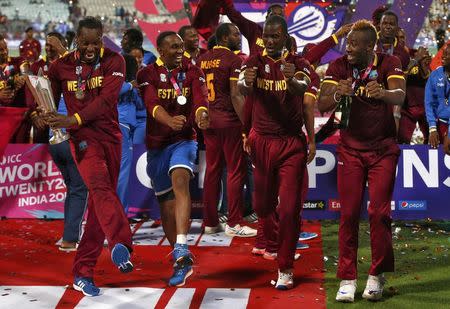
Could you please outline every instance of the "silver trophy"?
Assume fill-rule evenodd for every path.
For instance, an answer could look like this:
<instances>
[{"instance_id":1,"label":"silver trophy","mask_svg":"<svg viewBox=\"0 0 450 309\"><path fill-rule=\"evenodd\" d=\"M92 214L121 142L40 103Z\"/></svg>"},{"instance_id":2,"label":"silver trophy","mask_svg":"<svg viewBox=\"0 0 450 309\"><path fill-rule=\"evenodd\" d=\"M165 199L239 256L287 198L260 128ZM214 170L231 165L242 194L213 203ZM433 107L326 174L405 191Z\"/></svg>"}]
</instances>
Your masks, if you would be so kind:
<instances>
[{"instance_id":1,"label":"silver trophy","mask_svg":"<svg viewBox=\"0 0 450 309\"><path fill-rule=\"evenodd\" d=\"M26 81L27 85L40 109L47 113L48 112L56 112L56 105L53 96L51 85L49 79L43 76L40 69L38 75L26 75ZM69 139L70 135L66 133L59 129L50 128L53 134L49 141L50 144L58 144L63 142Z\"/></svg>"}]
</instances>

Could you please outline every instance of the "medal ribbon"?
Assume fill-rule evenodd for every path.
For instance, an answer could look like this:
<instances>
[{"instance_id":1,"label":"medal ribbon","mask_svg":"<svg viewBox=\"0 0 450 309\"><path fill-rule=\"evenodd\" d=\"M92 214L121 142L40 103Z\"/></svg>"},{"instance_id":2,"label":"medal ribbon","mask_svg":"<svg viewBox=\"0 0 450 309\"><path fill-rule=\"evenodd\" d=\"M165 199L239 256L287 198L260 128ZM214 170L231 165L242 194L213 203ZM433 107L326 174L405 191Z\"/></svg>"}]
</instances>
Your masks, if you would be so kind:
<instances>
[{"instance_id":1,"label":"medal ribbon","mask_svg":"<svg viewBox=\"0 0 450 309\"><path fill-rule=\"evenodd\" d=\"M178 82L180 83L179 85L177 80L176 80L170 71L168 71L168 76L171 83L177 94L177 98L178 97L182 96L182 82Z\"/></svg>"},{"instance_id":2,"label":"medal ribbon","mask_svg":"<svg viewBox=\"0 0 450 309\"><path fill-rule=\"evenodd\" d=\"M376 56L374 54L374 56L371 63L369 65L364 71L363 75L361 77L360 72L357 68L353 67L353 76L354 80L352 84L352 88L355 94L361 84L366 80L370 73L374 65L375 59Z\"/></svg>"},{"instance_id":3,"label":"medal ribbon","mask_svg":"<svg viewBox=\"0 0 450 309\"><path fill-rule=\"evenodd\" d=\"M81 61L80 57L77 62L77 67L80 67L79 73L76 69L78 88L78 89L82 91L82 92L86 90L86 86L87 82L91 77L93 73L96 70L94 69L98 64L100 59L98 57L94 65L91 66L91 69L88 75L84 81L83 83L82 74L82 68Z\"/></svg>"}]
</instances>

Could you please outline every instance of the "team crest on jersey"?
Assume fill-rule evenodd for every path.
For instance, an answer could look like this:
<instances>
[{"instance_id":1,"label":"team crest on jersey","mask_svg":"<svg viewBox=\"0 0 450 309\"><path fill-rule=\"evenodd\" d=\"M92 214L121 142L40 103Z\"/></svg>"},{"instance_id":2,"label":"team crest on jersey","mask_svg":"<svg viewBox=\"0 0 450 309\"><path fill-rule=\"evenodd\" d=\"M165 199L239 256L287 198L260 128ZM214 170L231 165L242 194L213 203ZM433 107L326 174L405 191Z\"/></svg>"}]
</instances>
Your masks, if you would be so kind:
<instances>
[{"instance_id":1,"label":"team crest on jersey","mask_svg":"<svg viewBox=\"0 0 450 309\"><path fill-rule=\"evenodd\" d=\"M166 74L162 73L160 75L160 81L162 82L166 82L167 80Z\"/></svg>"},{"instance_id":2,"label":"team crest on jersey","mask_svg":"<svg viewBox=\"0 0 450 309\"><path fill-rule=\"evenodd\" d=\"M82 72L82 66L76 66L75 70L77 75L80 75Z\"/></svg>"},{"instance_id":3,"label":"team crest on jersey","mask_svg":"<svg viewBox=\"0 0 450 309\"><path fill-rule=\"evenodd\" d=\"M270 72L270 68L269 64L265 64L265 72L269 74Z\"/></svg>"},{"instance_id":4,"label":"team crest on jersey","mask_svg":"<svg viewBox=\"0 0 450 309\"><path fill-rule=\"evenodd\" d=\"M377 70L372 70L369 74L369 76L368 76L370 80L376 80L378 78L378 74Z\"/></svg>"}]
</instances>

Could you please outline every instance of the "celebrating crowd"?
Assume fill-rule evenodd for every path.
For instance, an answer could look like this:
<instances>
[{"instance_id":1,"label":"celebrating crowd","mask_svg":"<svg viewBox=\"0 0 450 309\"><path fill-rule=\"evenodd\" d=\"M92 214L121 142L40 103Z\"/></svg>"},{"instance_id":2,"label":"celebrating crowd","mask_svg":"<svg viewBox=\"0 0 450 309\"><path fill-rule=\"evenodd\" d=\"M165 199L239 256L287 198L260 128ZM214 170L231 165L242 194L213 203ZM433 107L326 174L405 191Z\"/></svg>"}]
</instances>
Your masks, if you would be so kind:
<instances>
[{"instance_id":1,"label":"celebrating crowd","mask_svg":"<svg viewBox=\"0 0 450 309\"><path fill-rule=\"evenodd\" d=\"M299 54L294 39L289 36L283 5L270 5L263 27L244 18L234 7L232 1L222 0L220 9L232 22L217 25L207 50L200 48L197 28L189 25L178 30L161 32L156 41L159 58L142 48L143 34L137 29L127 29L121 42L122 55L102 46L103 24L91 16L80 21L75 38L76 48L68 51L66 39L56 32L47 34L44 57L38 59L37 47L30 36L21 51L25 57L10 58L5 40L0 38L1 106L26 106L30 110L9 141L17 143L47 143L51 129L67 129L71 140L50 145L51 154L63 174L68 191L65 207L65 227L61 250L77 250L73 268L74 288L88 296L97 296L100 292L93 280L94 268L106 238L111 254L111 259L121 272L132 272L132 235L126 215L128 195L127 182L130 171L133 144L145 143L147 147L147 170L160 206L163 229L173 249L173 273L168 282L170 286L182 286L193 272L194 259L187 244L191 206L189 185L197 156L198 142L204 142L206 149L206 171L203 195L205 234L223 231L230 237L256 237L252 253L278 262L278 277L274 285L276 289L287 290L294 286L294 262L301 226L301 212L308 188L307 164L315 158L316 144L339 129L337 186L341 204L338 275L341 281L336 297L336 301L353 302L356 289L358 236L361 205L367 182L370 198L369 214L372 261L363 297L369 300L381 300L385 281L383 273L395 271L391 227L391 201L399 152L398 143L410 143L417 122L426 140L434 149L441 143L445 153L450 155L450 146L448 122L450 117L450 45L445 46L441 66L434 71L430 69L431 57L426 49L405 46L405 35L395 13L384 9L374 12L373 21L361 20L341 27L332 36L317 44L308 44ZM25 84L26 74L44 74L50 81L58 111L45 111L37 105L33 96ZM251 174L254 182L252 205L258 217L257 229L253 229L243 220L244 185L247 174ZM331 62L322 81L314 70L322 57L345 36L346 54ZM226 165L228 221L222 226L217 210L222 172ZM316 106L320 112L332 112L331 118L316 137L314 130L314 110ZM249 41L250 55L240 52L241 32ZM80 226L86 208L88 215L84 232L80 240Z\"/></svg>"}]
</instances>

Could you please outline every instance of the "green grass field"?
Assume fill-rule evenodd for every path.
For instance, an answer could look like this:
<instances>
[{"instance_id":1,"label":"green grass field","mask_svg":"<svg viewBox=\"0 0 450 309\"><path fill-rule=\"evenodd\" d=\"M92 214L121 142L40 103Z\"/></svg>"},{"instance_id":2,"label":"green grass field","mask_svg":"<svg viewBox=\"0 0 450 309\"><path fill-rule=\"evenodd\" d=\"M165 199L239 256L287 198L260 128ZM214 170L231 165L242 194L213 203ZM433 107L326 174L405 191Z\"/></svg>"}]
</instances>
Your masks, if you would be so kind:
<instances>
[{"instance_id":1,"label":"green grass field","mask_svg":"<svg viewBox=\"0 0 450 309\"><path fill-rule=\"evenodd\" d=\"M449 251L450 243L449 222L394 222L393 231L401 229L394 238L394 248L396 263L396 273L386 273L387 280L383 300L377 303L372 303L362 299L362 293L365 287L371 256L367 221L362 222L360 226L358 260L358 286L354 304L344 304L336 302L335 298L340 280L336 278L336 273L338 253L338 221L322 221L322 227L324 256L329 259L324 263L326 269L325 276L325 286L327 294L327 308L393 308L397 309L406 308L450 308L450 266Z\"/></svg>"}]
</instances>

